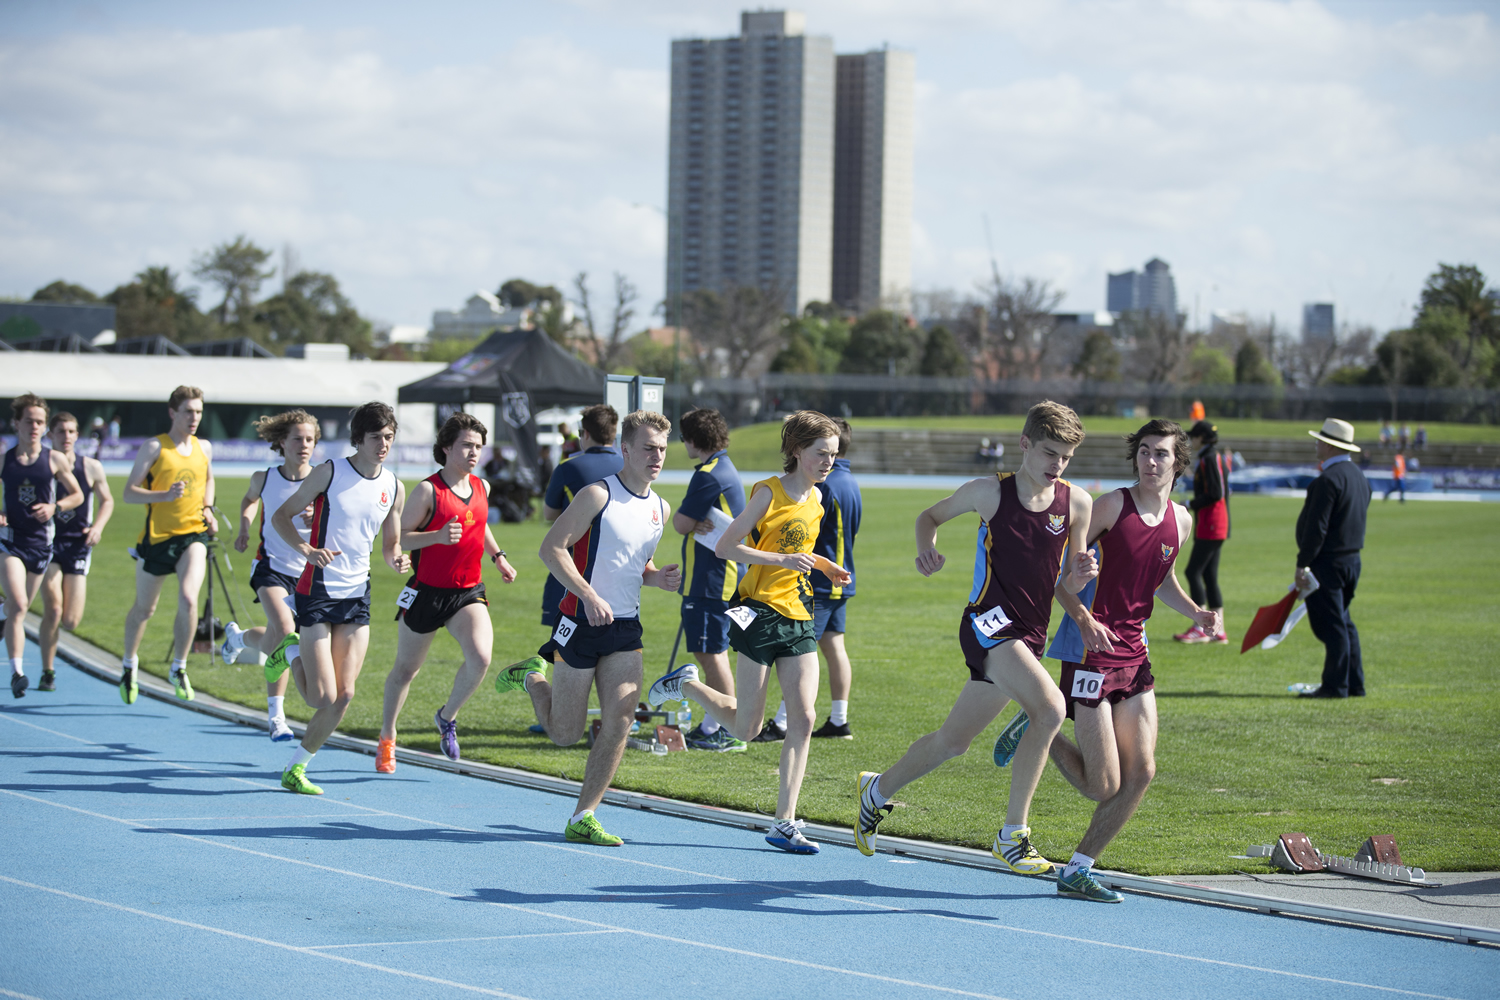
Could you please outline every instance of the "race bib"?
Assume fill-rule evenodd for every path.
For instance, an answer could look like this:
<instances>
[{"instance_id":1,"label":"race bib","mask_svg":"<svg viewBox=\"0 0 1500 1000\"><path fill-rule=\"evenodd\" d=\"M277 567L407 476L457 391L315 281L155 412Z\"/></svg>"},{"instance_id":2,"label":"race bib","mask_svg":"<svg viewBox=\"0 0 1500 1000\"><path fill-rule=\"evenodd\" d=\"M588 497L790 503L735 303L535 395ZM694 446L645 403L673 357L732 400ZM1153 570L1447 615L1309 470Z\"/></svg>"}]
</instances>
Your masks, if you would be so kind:
<instances>
[{"instance_id":1,"label":"race bib","mask_svg":"<svg viewBox=\"0 0 1500 1000\"><path fill-rule=\"evenodd\" d=\"M398 596L397 604L399 608L406 609L410 609L418 595L418 591L410 587L404 587Z\"/></svg>"},{"instance_id":2,"label":"race bib","mask_svg":"<svg viewBox=\"0 0 1500 1000\"><path fill-rule=\"evenodd\" d=\"M982 614L974 617L974 626L987 638L992 638L1012 623L1001 607L997 606Z\"/></svg>"},{"instance_id":3,"label":"race bib","mask_svg":"<svg viewBox=\"0 0 1500 1000\"><path fill-rule=\"evenodd\" d=\"M757 617L759 612L745 606L738 606L727 609L725 613L741 630L747 630Z\"/></svg>"},{"instance_id":4,"label":"race bib","mask_svg":"<svg viewBox=\"0 0 1500 1000\"><path fill-rule=\"evenodd\" d=\"M1080 670L1075 670L1070 695L1077 700L1095 700L1102 697L1104 674Z\"/></svg>"},{"instance_id":5,"label":"race bib","mask_svg":"<svg viewBox=\"0 0 1500 1000\"><path fill-rule=\"evenodd\" d=\"M577 623L564 616L560 616L552 640L560 647L565 647L577 628Z\"/></svg>"}]
</instances>

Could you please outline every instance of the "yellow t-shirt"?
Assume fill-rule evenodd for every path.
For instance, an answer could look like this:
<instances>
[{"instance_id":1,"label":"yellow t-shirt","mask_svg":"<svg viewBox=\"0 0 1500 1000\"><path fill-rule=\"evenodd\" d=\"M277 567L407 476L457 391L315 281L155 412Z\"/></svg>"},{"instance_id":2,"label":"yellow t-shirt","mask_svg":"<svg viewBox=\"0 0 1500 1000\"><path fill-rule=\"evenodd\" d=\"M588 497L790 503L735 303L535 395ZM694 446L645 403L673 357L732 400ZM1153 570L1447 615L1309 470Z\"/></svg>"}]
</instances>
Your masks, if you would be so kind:
<instances>
[{"instance_id":1,"label":"yellow t-shirt","mask_svg":"<svg viewBox=\"0 0 1500 1000\"><path fill-rule=\"evenodd\" d=\"M817 489L813 489L801 503L794 502L785 491L778 476L754 484L751 496L764 485L770 489L772 497L768 511L757 523L751 534L751 547L761 551L783 553L810 553L818 536L823 510ZM809 576L786 567L750 564L739 586L739 599L763 602L790 620L812 620L813 597Z\"/></svg>"},{"instance_id":2,"label":"yellow t-shirt","mask_svg":"<svg viewBox=\"0 0 1500 1000\"><path fill-rule=\"evenodd\" d=\"M188 485L185 493L177 500L148 504L145 526L140 540L153 544L174 536L199 533L206 530L203 509L208 471L208 461L196 436L189 437L190 454L184 456L178 452L176 444L167 433L156 436L161 446L160 454L148 471L140 487L149 490L166 490L175 482L182 481Z\"/></svg>"}]
</instances>

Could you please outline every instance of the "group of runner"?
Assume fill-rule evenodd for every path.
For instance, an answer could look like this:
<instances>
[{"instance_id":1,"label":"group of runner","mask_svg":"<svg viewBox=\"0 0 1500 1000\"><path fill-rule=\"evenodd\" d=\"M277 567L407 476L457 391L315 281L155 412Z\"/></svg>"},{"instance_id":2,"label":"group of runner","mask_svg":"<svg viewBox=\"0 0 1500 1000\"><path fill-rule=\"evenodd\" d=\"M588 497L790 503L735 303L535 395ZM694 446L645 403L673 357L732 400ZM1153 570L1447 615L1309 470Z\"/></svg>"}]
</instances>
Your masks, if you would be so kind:
<instances>
[{"instance_id":1,"label":"group of runner","mask_svg":"<svg viewBox=\"0 0 1500 1000\"><path fill-rule=\"evenodd\" d=\"M597 690L601 716L566 839L605 846L622 844L593 815L619 766L643 691L650 707L691 700L705 711L687 742L698 750L743 751L748 741L782 741L776 818L766 841L793 854L817 854L796 812L813 737L848 738L849 662L843 647L845 603L854 594L853 555L862 499L848 467L849 425L813 411L794 412L782 424L783 474L754 483L747 498L727 454L728 427L715 410L694 410L682 418L682 436L697 465L681 509L674 513L652 488L664 465L672 424L663 414L637 410L620 422L612 407L584 411L578 450L555 471L543 507L551 526L538 554L551 574L542 605L549 636L534 655L497 672L496 688L528 696L540 730L561 746L584 737L591 691ZM991 853L1012 871L1039 876L1054 867L1031 846L1028 810L1047 758L1097 808L1084 838L1058 877L1058 894L1108 903L1122 899L1091 877L1093 862L1134 813L1154 775L1156 713L1144 626L1157 596L1208 635L1221 634L1222 618L1183 593L1172 568L1194 522L1169 493L1189 463L1188 437L1170 420L1151 420L1127 440L1137 483L1094 500L1061 477L1085 432L1072 409L1043 401L1026 414L1019 471L973 480L917 517L917 571L927 577L944 568L935 540L941 524L972 511L980 516L972 588L958 628L969 677L947 719L887 770L858 775L857 847L870 856L899 789L962 753L1012 700L1022 708L999 733L993 760L1011 769L1008 808ZM285 461L254 475L241 505L237 549L245 552L258 506L261 516L252 587L268 618L265 627L226 626L225 660L250 647L266 655L269 734L278 743L295 738L282 710L288 675L314 712L280 782L293 793L322 794L305 770L350 706L370 638L370 554L378 533L385 564L410 576L397 601L397 656L387 679L376 769L394 772L397 719L438 628L448 628L465 655L448 699L434 717L443 753L458 760L457 715L489 671L493 635L480 568L488 557L508 584L517 574L488 528L488 484L474 474L488 431L474 416L456 413L439 431L432 455L441 468L416 486L410 499L385 462L399 428L391 406L371 402L350 412L351 456L311 466L321 425L299 409L259 420L258 433ZM46 629L77 624L88 555L113 507L99 462L72 454L78 422L25 395L12 408L20 440L3 458L5 522L0 536L13 695L24 696L21 614L48 580L42 688L53 686ZM177 575L179 595L170 676L178 698L194 698L186 664L215 513L210 446L194 435L204 409L200 390L179 386L169 401L170 430L142 446L125 487L125 502L147 505L146 525L136 546L136 600L127 616L120 696L129 705L137 698L137 650L167 576ZM682 594L682 633L693 658L644 685L640 594L646 585ZM820 646L828 660L834 699L829 719L815 731ZM1054 599L1068 613L1046 654L1064 662L1059 686L1041 665ZM652 560L668 522L682 535L682 561L658 568ZM773 668L784 699L771 721L765 718ZM54 434L50 458L42 462L42 428ZM1063 718L1075 719L1074 741L1061 734Z\"/></svg>"}]
</instances>

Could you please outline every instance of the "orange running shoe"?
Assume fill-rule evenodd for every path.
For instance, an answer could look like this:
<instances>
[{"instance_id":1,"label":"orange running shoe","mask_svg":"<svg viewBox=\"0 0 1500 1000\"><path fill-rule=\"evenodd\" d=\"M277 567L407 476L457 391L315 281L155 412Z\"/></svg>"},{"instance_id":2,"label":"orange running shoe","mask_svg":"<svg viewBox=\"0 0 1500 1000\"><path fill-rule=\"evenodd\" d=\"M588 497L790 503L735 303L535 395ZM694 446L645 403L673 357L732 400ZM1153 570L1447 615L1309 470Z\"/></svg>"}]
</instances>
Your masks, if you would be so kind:
<instances>
[{"instance_id":1,"label":"orange running shoe","mask_svg":"<svg viewBox=\"0 0 1500 1000\"><path fill-rule=\"evenodd\" d=\"M376 771L380 773L392 773L396 770L395 749L394 739L380 739L378 742L376 760Z\"/></svg>"}]
</instances>

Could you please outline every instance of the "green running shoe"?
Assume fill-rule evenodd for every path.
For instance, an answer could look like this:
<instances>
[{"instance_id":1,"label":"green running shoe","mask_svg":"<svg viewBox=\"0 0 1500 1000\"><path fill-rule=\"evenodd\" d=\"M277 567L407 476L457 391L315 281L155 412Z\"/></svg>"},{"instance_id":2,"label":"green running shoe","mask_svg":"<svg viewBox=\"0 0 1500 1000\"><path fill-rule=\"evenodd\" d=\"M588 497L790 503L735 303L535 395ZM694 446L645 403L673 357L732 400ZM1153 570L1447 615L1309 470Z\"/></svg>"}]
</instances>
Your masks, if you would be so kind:
<instances>
[{"instance_id":1,"label":"green running shoe","mask_svg":"<svg viewBox=\"0 0 1500 1000\"><path fill-rule=\"evenodd\" d=\"M56 690L55 677L55 671L43 671L40 680L37 690L44 692L51 692Z\"/></svg>"},{"instance_id":2,"label":"green running shoe","mask_svg":"<svg viewBox=\"0 0 1500 1000\"><path fill-rule=\"evenodd\" d=\"M1062 898L1074 898L1103 903L1121 903L1124 898L1122 894L1102 886L1092 875L1089 866L1082 866L1071 876L1060 874L1057 880L1057 897Z\"/></svg>"},{"instance_id":3,"label":"green running shoe","mask_svg":"<svg viewBox=\"0 0 1500 1000\"><path fill-rule=\"evenodd\" d=\"M138 681L136 669L122 669L122 677L118 687L123 702L128 705L134 704L138 696Z\"/></svg>"},{"instance_id":4,"label":"green running shoe","mask_svg":"<svg viewBox=\"0 0 1500 1000\"><path fill-rule=\"evenodd\" d=\"M502 694L516 690L525 690L525 677L532 673L546 674L547 661L539 656L533 656L526 660L510 665L497 673L495 679L495 689Z\"/></svg>"},{"instance_id":5,"label":"green running shoe","mask_svg":"<svg viewBox=\"0 0 1500 1000\"><path fill-rule=\"evenodd\" d=\"M309 781L305 776L305 764L297 764L283 771L281 784L284 789L301 794L310 795L323 795L323 789Z\"/></svg>"},{"instance_id":6,"label":"green running shoe","mask_svg":"<svg viewBox=\"0 0 1500 1000\"><path fill-rule=\"evenodd\" d=\"M1006 767L1012 759L1020 741L1029 726L1029 717L1024 709L1017 713L1001 731L994 746L993 759L997 767Z\"/></svg>"},{"instance_id":7,"label":"green running shoe","mask_svg":"<svg viewBox=\"0 0 1500 1000\"><path fill-rule=\"evenodd\" d=\"M264 675L267 683L275 683L290 666L290 662L286 656L286 650L292 645L300 644L300 638L298 633L293 632L286 636L269 656L264 667Z\"/></svg>"},{"instance_id":8,"label":"green running shoe","mask_svg":"<svg viewBox=\"0 0 1500 1000\"><path fill-rule=\"evenodd\" d=\"M622 839L605 831L591 810L576 822L569 823L565 830L565 837L568 842L581 843L588 843L599 846L619 846L625 843Z\"/></svg>"},{"instance_id":9,"label":"green running shoe","mask_svg":"<svg viewBox=\"0 0 1500 1000\"><path fill-rule=\"evenodd\" d=\"M180 700L193 701L195 694L185 668L174 672L169 672L169 679L173 683L176 695Z\"/></svg>"}]
</instances>

